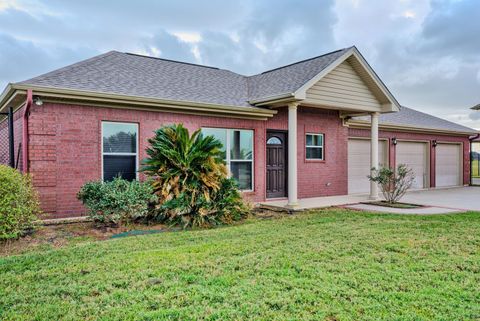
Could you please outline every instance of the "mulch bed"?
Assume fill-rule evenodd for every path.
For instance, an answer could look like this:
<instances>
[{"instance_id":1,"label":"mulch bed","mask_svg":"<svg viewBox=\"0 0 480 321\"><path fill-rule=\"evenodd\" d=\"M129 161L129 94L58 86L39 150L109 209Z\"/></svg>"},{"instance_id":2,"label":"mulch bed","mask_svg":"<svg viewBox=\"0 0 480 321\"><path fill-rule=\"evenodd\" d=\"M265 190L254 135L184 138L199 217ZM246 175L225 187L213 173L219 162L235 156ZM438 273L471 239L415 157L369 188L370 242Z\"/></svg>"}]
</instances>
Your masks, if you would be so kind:
<instances>
[{"instance_id":1,"label":"mulch bed","mask_svg":"<svg viewBox=\"0 0 480 321\"><path fill-rule=\"evenodd\" d=\"M385 201L377 201L373 202L365 202L361 204L375 205L378 206L394 208L409 209L413 209L422 208L426 206L416 204L404 203L399 202L395 203L389 203Z\"/></svg>"},{"instance_id":2,"label":"mulch bed","mask_svg":"<svg viewBox=\"0 0 480 321\"><path fill-rule=\"evenodd\" d=\"M78 223L47 225L38 226L36 229L25 236L15 240L11 240L0 242L0 256L19 254L37 248L58 248L68 244L86 242L90 241L105 240L117 235L135 235L156 233L170 229L162 224L149 225L139 224L134 224L126 226L112 227L98 227L92 222L82 222Z\"/></svg>"}]
</instances>

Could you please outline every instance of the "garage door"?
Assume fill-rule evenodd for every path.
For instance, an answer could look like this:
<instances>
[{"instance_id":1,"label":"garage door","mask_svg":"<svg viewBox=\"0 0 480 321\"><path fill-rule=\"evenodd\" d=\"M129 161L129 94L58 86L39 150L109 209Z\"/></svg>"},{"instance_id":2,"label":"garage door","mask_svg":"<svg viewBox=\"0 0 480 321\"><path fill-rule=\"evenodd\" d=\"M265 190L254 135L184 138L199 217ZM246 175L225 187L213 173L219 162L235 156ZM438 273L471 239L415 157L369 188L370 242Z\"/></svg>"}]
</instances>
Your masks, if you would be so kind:
<instances>
[{"instance_id":1,"label":"garage door","mask_svg":"<svg viewBox=\"0 0 480 321\"><path fill-rule=\"evenodd\" d=\"M370 173L370 140L364 139L348 139L348 194L359 193L368 193L370 189L370 183L367 177ZM379 165L384 166L388 165L387 148L387 142L383 140L379 140Z\"/></svg>"},{"instance_id":2,"label":"garage door","mask_svg":"<svg viewBox=\"0 0 480 321\"><path fill-rule=\"evenodd\" d=\"M427 144L422 142L405 142L399 141L396 147L396 165L405 164L414 171L415 175L415 180L412 186L412 189L418 189L425 188L429 186L428 181L428 153Z\"/></svg>"},{"instance_id":3,"label":"garage door","mask_svg":"<svg viewBox=\"0 0 480 321\"><path fill-rule=\"evenodd\" d=\"M461 165L462 161L461 150L461 144L443 144L439 143L436 147L436 156L435 160L436 164L436 187L456 186L461 185Z\"/></svg>"}]
</instances>

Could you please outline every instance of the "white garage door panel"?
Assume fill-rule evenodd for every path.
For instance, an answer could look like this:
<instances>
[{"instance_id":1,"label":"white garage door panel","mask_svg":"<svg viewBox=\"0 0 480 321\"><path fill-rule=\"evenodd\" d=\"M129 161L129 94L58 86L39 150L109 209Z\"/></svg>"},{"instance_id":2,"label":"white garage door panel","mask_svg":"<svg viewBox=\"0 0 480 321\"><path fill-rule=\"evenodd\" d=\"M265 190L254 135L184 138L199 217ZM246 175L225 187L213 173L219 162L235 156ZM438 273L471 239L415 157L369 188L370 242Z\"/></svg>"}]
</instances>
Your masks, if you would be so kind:
<instances>
[{"instance_id":1,"label":"white garage door panel","mask_svg":"<svg viewBox=\"0 0 480 321\"><path fill-rule=\"evenodd\" d=\"M412 169L415 174L415 179L411 189L419 189L428 187L427 181L428 177L427 172L428 167L427 164L428 157L427 156L427 144L420 142L398 142L396 149L396 165L404 164L408 167Z\"/></svg>"},{"instance_id":2,"label":"white garage door panel","mask_svg":"<svg viewBox=\"0 0 480 321\"><path fill-rule=\"evenodd\" d=\"M456 186L461 185L461 145L457 144L438 144L436 147L436 187Z\"/></svg>"},{"instance_id":3,"label":"white garage door panel","mask_svg":"<svg viewBox=\"0 0 480 321\"><path fill-rule=\"evenodd\" d=\"M367 177L370 173L370 141L365 139L348 139L348 194L359 193L368 193L370 188L370 183ZM381 140L379 143L379 160L380 166L384 166L388 165L387 148L386 141Z\"/></svg>"}]
</instances>

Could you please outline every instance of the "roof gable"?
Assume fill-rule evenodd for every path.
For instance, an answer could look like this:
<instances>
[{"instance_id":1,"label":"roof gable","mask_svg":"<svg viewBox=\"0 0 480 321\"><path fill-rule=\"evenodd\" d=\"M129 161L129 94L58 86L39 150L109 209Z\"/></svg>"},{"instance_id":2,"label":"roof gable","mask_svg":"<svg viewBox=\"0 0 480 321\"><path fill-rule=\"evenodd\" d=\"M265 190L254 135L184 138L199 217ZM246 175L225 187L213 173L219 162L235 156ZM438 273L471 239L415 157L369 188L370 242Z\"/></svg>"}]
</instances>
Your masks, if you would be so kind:
<instances>
[{"instance_id":1,"label":"roof gable","mask_svg":"<svg viewBox=\"0 0 480 321\"><path fill-rule=\"evenodd\" d=\"M309 104L316 104L324 106L328 106L334 108L346 108L368 110L376 111L382 108L382 104L387 104L390 102L385 99L384 95L379 94L372 85L363 79L362 75L358 73L347 59L306 90L304 103Z\"/></svg>"},{"instance_id":2,"label":"roof gable","mask_svg":"<svg viewBox=\"0 0 480 321\"><path fill-rule=\"evenodd\" d=\"M383 112L396 111L400 110L400 105L398 102L388 89L361 54L356 47L352 47L344 51L342 55L332 62L314 77L304 84L294 93L294 97L300 100L303 100L307 98L307 91L320 81L329 75L334 78L336 77L341 81L349 83L351 81L345 77L339 79L337 75L330 75L338 70L338 66L350 69L352 69L357 77L358 82L366 86L380 104L379 110L374 110Z\"/></svg>"}]
</instances>

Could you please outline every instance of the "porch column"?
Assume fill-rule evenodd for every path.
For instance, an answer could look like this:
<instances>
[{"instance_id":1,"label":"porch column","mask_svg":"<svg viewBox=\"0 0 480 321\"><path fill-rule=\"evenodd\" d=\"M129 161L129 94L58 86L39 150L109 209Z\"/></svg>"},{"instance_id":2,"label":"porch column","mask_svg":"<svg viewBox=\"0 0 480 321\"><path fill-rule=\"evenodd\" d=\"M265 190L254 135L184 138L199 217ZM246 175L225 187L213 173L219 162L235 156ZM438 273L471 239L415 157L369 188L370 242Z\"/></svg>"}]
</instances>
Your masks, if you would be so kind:
<instances>
[{"instance_id":1,"label":"porch column","mask_svg":"<svg viewBox=\"0 0 480 321\"><path fill-rule=\"evenodd\" d=\"M378 169L379 165L378 156L378 135L379 113L375 112L371 114L371 142L370 147L371 145L371 161L370 168ZM374 200L378 199L378 186L376 182L370 182L370 199ZM371 175L373 175L373 170L371 170Z\"/></svg>"},{"instance_id":2,"label":"porch column","mask_svg":"<svg viewBox=\"0 0 480 321\"><path fill-rule=\"evenodd\" d=\"M294 208L298 206L297 189L297 156L297 109L298 103L289 103L288 106L288 202L287 207Z\"/></svg>"}]
</instances>

